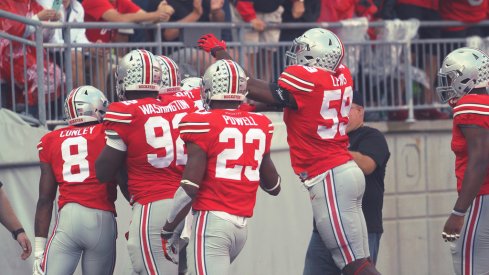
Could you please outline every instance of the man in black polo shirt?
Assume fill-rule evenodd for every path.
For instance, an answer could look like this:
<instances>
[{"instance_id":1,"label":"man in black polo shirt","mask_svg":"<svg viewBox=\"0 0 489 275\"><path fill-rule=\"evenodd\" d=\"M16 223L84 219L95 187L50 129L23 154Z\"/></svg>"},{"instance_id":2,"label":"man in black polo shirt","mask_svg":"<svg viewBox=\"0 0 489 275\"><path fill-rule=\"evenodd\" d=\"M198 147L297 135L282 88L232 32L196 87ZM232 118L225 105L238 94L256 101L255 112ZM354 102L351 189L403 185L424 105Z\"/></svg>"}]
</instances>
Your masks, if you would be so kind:
<instances>
[{"instance_id":1,"label":"man in black polo shirt","mask_svg":"<svg viewBox=\"0 0 489 275\"><path fill-rule=\"evenodd\" d=\"M350 141L349 150L358 166L359 166L365 175L366 183L362 206L367 226L370 256L374 264L376 263L380 239L383 232L382 219L382 212L384 189L384 180L386 167L390 154L386 140L383 134L378 130L364 125L364 111L362 95L358 92L354 92L353 103L349 115L349 123L346 131Z\"/></svg>"}]
</instances>

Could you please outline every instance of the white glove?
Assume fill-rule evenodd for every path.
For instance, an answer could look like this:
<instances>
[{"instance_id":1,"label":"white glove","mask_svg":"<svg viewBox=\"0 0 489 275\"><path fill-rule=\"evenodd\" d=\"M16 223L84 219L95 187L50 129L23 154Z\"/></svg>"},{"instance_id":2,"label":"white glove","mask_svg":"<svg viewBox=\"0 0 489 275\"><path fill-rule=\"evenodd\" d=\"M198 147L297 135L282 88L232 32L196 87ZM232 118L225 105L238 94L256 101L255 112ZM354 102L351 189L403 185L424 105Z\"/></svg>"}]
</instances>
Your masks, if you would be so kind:
<instances>
[{"instance_id":1,"label":"white glove","mask_svg":"<svg viewBox=\"0 0 489 275\"><path fill-rule=\"evenodd\" d=\"M176 264L178 264L179 256L179 243L180 239L179 237L179 233L169 232L162 229L161 232L161 236L164 255L166 259Z\"/></svg>"},{"instance_id":2,"label":"white glove","mask_svg":"<svg viewBox=\"0 0 489 275\"><path fill-rule=\"evenodd\" d=\"M37 237L35 238L34 249L34 254L35 258L33 268L33 275L43 275L45 274L41 266L44 255L44 251L47 239L42 237Z\"/></svg>"}]
</instances>

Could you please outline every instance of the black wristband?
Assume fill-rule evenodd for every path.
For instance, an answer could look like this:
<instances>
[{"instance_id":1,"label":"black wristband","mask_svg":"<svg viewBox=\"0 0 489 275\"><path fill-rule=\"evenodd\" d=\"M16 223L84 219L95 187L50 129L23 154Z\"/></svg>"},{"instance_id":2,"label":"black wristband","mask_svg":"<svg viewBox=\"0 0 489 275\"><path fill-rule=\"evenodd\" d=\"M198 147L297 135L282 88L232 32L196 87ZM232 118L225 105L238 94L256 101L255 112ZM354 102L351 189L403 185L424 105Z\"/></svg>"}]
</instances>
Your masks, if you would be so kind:
<instances>
[{"instance_id":1,"label":"black wristband","mask_svg":"<svg viewBox=\"0 0 489 275\"><path fill-rule=\"evenodd\" d=\"M18 229L11 232L12 234L13 239L16 240L17 240L18 235L21 233L25 233L25 231L22 227Z\"/></svg>"}]
</instances>

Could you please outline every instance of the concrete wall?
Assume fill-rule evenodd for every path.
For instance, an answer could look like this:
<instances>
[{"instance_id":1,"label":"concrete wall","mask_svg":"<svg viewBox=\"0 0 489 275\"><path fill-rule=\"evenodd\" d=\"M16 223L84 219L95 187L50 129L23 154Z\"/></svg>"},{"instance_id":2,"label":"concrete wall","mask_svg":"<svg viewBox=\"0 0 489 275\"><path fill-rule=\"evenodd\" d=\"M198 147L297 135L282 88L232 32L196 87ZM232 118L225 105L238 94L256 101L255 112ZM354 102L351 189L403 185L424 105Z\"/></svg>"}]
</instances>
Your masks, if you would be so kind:
<instances>
[{"instance_id":1,"label":"concrete wall","mask_svg":"<svg viewBox=\"0 0 489 275\"><path fill-rule=\"evenodd\" d=\"M451 121L436 121L438 122L394 123L390 124L382 123L370 125L385 132L391 153L386 180L386 189L384 209L384 222L385 232L382 238L378 266L382 274L408 275L415 274L419 275L428 274L438 275L453 274L448 244L441 239L442 226L455 201L454 157L450 150L451 128ZM233 265L231 274L246 275L293 275L302 274L305 254L312 229L312 215L307 191L303 188L291 169L285 130L280 114L271 114L271 118L276 121L272 157L283 179L282 192L278 197L272 197L259 190L254 216L249 222L249 231L248 240L242 252ZM29 237L33 240L33 221L38 189L39 168L28 169L24 168L0 170L0 179L6 183L6 190L12 199L15 210L26 228ZM1 247L0 274L29 274L33 259L32 255L26 262L19 260L20 250L6 230L0 230ZM131 210L120 194L117 203L119 237L117 241L117 262L114 274L126 274L128 259L124 234L127 230L131 214ZM20 145L15 145L15 135L3 135L0 150L3 157L5 152L14 148L19 156L25 156L29 161L36 157L37 151L33 148L22 150ZM40 135L25 135L35 137L28 147L34 147ZM79 268L75 274L81 274Z\"/></svg>"},{"instance_id":2,"label":"concrete wall","mask_svg":"<svg viewBox=\"0 0 489 275\"><path fill-rule=\"evenodd\" d=\"M373 126L385 131L391 154L385 181L386 192L383 210L384 218L384 234L382 238L379 259L379 270L384 274L397 274L401 275L420 274L453 274L449 246L441 237L443 226L455 202L457 196L455 191L454 156L450 148L452 122L450 121L418 122L411 124L378 124Z\"/></svg>"}]
</instances>

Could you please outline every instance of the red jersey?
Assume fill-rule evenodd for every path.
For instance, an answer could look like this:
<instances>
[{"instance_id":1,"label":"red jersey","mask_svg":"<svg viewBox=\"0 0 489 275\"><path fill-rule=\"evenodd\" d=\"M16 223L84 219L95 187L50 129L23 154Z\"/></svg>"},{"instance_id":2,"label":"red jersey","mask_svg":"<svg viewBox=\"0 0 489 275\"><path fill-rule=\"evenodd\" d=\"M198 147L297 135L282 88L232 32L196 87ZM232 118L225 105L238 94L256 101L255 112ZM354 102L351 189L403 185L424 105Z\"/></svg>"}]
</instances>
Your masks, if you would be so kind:
<instances>
[{"instance_id":1,"label":"red jersey","mask_svg":"<svg viewBox=\"0 0 489 275\"><path fill-rule=\"evenodd\" d=\"M86 207L108 211L115 212L115 207L114 202L117 196L117 192L115 183L100 183L96 177L95 168L95 162L105 145L105 136L103 126L99 124L84 127L70 126L53 131L43 136L37 147L39 151L39 157L40 161L51 165L52 171L59 186L59 192L58 205L60 210L66 203L77 203Z\"/></svg>"},{"instance_id":2,"label":"red jersey","mask_svg":"<svg viewBox=\"0 0 489 275\"><path fill-rule=\"evenodd\" d=\"M464 176L468 161L467 146L466 140L459 126L460 125L474 125L488 129L489 129L489 116L487 115L489 112L489 95L469 95L462 96L454 108L453 130L452 137L451 147L456 156L455 165L455 172L457 180L457 189L460 193ZM489 168L484 181L478 194L479 195L489 194Z\"/></svg>"},{"instance_id":3,"label":"red jersey","mask_svg":"<svg viewBox=\"0 0 489 275\"><path fill-rule=\"evenodd\" d=\"M181 91L175 93L175 96L182 97L187 97L193 100L198 110L203 110L203 103L201 97L201 89L199 88L195 88L187 91L182 89Z\"/></svg>"},{"instance_id":4,"label":"red jersey","mask_svg":"<svg viewBox=\"0 0 489 275\"><path fill-rule=\"evenodd\" d=\"M297 110L289 108L284 108L284 121L287 127L287 139L290 149L291 160L293 169L303 180L311 178L353 159L347 149L348 143L348 138L346 130L353 92L352 87L352 79L349 69L342 64L334 74L325 70L300 65L288 66L278 79L279 87L289 92L294 98L298 106Z\"/></svg>"},{"instance_id":5,"label":"red jersey","mask_svg":"<svg viewBox=\"0 0 489 275\"><path fill-rule=\"evenodd\" d=\"M113 9L117 10L120 14L132 13L136 13L142 9L130 0L116 0L113 5L110 0L83 0L82 3L85 13L84 22L107 22L102 19L103 14L109 10ZM112 37L112 31L118 29L87 29L86 32L87 39L93 42L101 41L102 42L110 42Z\"/></svg>"},{"instance_id":6,"label":"red jersey","mask_svg":"<svg viewBox=\"0 0 489 275\"><path fill-rule=\"evenodd\" d=\"M183 169L187 159L184 143L179 137L178 123L188 113L196 110L191 100L167 95L160 100L153 98L146 98L138 100L131 100L112 103L109 108L104 118L105 131L115 131L127 146L126 157L126 164L128 172L128 189L134 200L141 204L145 204L159 200L173 198L175 192L179 186Z\"/></svg>"},{"instance_id":7,"label":"red jersey","mask_svg":"<svg viewBox=\"0 0 489 275\"><path fill-rule=\"evenodd\" d=\"M486 19L488 7L489 0L444 0L442 5L440 5L439 10L440 15L443 20L452 20L464 22L469 23L476 23ZM447 29L454 31L461 30L466 27L452 27Z\"/></svg>"},{"instance_id":8,"label":"red jersey","mask_svg":"<svg viewBox=\"0 0 489 275\"><path fill-rule=\"evenodd\" d=\"M192 142L199 146L207 155L207 172L192 207L196 210L209 211L223 211L233 215L251 217L256 200L256 192L259 185L260 176L259 171L263 155L270 153L270 145L274 127L265 115L237 110L223 110L219 109L208 112L197 112L184 117L179 126L181 138L186 142Z\"/></svg>"}]
</instances>

